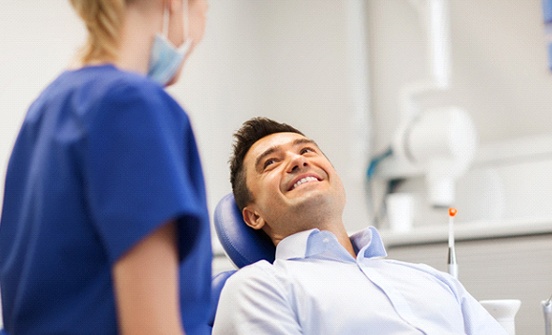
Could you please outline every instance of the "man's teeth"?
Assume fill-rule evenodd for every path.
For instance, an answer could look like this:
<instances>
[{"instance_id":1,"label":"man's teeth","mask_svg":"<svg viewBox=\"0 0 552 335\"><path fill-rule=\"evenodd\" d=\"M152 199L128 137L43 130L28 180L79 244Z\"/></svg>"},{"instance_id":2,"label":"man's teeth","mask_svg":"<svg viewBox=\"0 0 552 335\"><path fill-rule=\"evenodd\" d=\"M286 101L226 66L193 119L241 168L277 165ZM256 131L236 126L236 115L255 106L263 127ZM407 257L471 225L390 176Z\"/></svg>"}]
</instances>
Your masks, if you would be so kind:
<instances>
[{"instance_id":1,"label":"man's teeth","mask_svg":"<svg viewBox=\"0 0 552 335\"><path fill-rule=\"evenodd\" d=\"M309 182L313 181L317 181L317 178L310 176L308 177L303 178L298 181L293 185L292 189L294 189L303 184Z\"/></svg>"}]
</instances>

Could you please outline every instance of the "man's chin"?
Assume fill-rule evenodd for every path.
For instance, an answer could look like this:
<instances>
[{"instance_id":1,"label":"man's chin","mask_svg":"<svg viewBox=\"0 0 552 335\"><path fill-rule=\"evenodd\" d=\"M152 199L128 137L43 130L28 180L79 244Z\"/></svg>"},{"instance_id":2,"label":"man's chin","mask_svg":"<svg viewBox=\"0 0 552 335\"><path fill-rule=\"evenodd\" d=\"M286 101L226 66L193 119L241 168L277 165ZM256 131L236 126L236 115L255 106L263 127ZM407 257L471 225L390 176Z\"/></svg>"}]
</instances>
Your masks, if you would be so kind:
<instances>
[{"instance_id":1,"label":"man's chin","mask_svg":"<svg viewBox=\"0 0 552 335\"><path fill-rule=\"evenodd\" d=\"M298 208L302 210L311 210L311 209L316 211L320 210L320 206L325 206L332 203L332 197L327 194L327 192L315 191L310 191L300 195L292 199L293 207Z\"/></svg>"}]
</instances>

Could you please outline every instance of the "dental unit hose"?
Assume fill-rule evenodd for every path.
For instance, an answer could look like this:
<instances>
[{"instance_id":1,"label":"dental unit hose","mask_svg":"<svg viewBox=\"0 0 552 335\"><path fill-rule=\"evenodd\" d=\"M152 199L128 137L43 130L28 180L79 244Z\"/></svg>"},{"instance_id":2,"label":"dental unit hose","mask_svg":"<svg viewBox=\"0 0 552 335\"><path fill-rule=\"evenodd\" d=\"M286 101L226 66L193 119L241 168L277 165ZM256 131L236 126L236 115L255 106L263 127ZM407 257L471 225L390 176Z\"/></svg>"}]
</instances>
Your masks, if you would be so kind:
<instances>
[{"instance_id":1,"label":"dental unit hose","mask_svg":"<svg viewBox=\"0 0 552 335\"><path fill-rule=\"evenodd\" d=\"M552 335L552 296L546 301L542 301L543 312L544 314L545 331L545 335Z\"/></svg>"},{"instance_id":2,"label":"dental unit hose","mask_svg":"<svg viewBox=\"0 0 552 335\"><path fill-rule=\"evenodd\" d=\"M454 278L458 279L458 266L456 258L455 250L454 227L454 218L458 211L454 208L449 208L449 225L448 248L448 271Z\"/></svg>"}]
</instances>

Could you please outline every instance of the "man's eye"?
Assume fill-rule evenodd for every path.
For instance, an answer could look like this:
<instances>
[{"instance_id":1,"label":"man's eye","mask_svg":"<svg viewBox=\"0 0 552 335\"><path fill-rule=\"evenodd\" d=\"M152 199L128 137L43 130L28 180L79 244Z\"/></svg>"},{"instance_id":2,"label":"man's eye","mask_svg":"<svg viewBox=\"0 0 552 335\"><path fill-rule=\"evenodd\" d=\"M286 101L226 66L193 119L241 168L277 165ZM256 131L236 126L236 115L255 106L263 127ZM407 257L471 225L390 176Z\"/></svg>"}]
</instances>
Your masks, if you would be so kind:
<instances>
[{"instance_id":1,"label":"man's eye","mask_svg":"<svg viewBox=\"0 0 552 335\"><path fill-rule=\"evenodd\" d=\"M302 154L308 153L311 152L315 152L314 149L313 149L309 147L304 147L306 148L302 148L300 152Z\"/></svg>"},{"instance_id":2,"label":"man's eye","mask_svg":"<svg viewBox=\"0 0 552 335\"><path fill-rule=\"evenodd\" d=\"M266 168L274 163L275 163L275 159L268 159L264 162L263 167L263 169L267 169Z\"/></svg>"}]
</instances>

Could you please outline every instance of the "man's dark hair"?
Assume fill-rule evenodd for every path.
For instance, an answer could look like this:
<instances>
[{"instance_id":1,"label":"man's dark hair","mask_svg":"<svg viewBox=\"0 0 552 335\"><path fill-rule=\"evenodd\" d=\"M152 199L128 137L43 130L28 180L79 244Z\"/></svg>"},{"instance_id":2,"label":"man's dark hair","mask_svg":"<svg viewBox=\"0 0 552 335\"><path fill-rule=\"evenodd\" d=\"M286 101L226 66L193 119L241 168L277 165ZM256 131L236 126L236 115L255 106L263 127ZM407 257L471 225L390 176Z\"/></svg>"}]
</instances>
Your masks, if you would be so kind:
<instances>
[{"instance_id":1,"label":"man's dark hair","mask_svg":"<svg viewBox=\"0 0 552 335\"><path fill-rule=\"evenodd\" d=\"M250 148L259 140L267 136L275 133L288 132L296 133L304 136L304 134L295 128L287 124L278 122L264 117L255 117L243 123L242 127L234 133L233 153L230 159L230 180L235 200L240 210L253 200L253 198L246 184L246 175L243 163L245 157Z\"/></svg>"}]
</instances>

